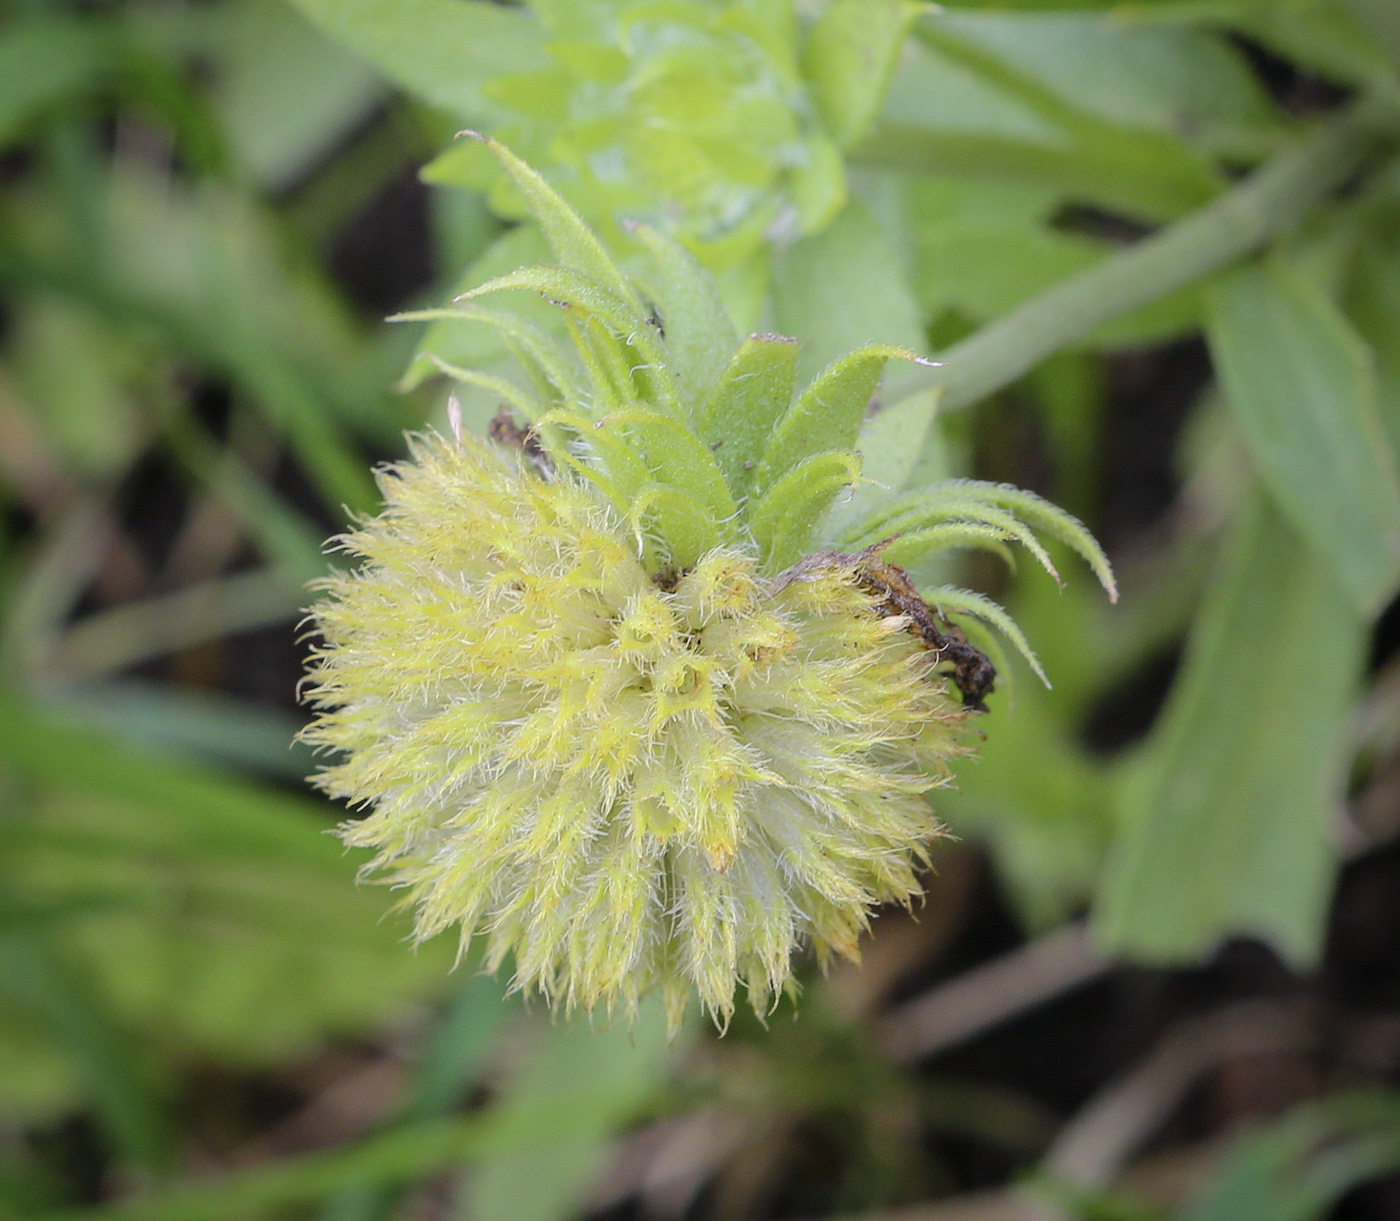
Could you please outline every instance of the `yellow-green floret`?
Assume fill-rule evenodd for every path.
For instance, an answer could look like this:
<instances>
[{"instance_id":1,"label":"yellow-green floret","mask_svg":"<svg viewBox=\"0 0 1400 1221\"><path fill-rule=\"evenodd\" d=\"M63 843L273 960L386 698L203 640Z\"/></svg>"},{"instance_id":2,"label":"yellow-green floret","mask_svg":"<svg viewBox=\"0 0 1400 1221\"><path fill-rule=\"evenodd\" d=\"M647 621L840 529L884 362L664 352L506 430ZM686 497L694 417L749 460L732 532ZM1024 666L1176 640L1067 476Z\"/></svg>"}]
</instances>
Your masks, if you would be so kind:
<instances>
[{"instance_id":1,"label":"yellow-green floret","mask_svg":"<svg viewBox=\"0 0 1400 1221\"><path fill-rule=\"evenodd\" d=\"M640 995L658 988L676 1022L693 988L718 1021L728 1019L741 981L757 1008L769 1004L790 981L792 953L803 944L854 958L872 904L911 899L938 825L924 793L944 780L964 714L929 668L929 653L844 568L814 568L789 581L760 578L756 560L738 548L711 549L686 573L655 579L640 564L637 540L588 485L571 477L543 478L503 450L433 436L416 442L411 458L382 474L386 510L340 541L360 567L330 579L314 617L321 636L310 679L319 714L307 737L339 757L319 778L327 792L371 808L342 832L348 843L376 850L374 866L408 890L422 938L458 925L464 942L480 932L492 970L513 954L515 983L566 1005L633 1008Z\"/></svg>"}]
</instances>

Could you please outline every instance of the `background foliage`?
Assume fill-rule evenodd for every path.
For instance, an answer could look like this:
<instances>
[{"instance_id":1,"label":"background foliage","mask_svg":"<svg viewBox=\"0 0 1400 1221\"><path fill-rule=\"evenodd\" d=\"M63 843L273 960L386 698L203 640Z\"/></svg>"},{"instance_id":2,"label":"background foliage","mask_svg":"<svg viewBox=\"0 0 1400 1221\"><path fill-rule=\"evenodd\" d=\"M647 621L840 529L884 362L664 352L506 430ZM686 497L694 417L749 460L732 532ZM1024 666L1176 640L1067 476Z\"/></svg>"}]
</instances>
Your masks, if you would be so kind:
<instances>
[{"instance_id":1,"label":"background foliage","mask_svg":"<svg viewBox=\"0 0 1400 1221\"><path fill-rule=\"evenodd\" d=\"M0 1217L474 1218L821 1216L897 1208L924 1217L1287 1218L1397 1215L1383 1176L1400 1163L1400 1036L1400 632L1400 11L1388 0L1028 0L929 7L900 0L536 0L207 0L201 3L10 1L0 7L0 647ZM626 252L638 219L679 235L715 274L738 326L802 339L800 377L871 339L940 356L942 369L892 368L860 441L870 481L834 519L952 474L1028 485L1082 516L1111 549L1125 596L1110 610L1070 563L1063 582L974 562L940 574L1009 606L1054 686L1016 659L985 723L986 745L940 804L955 831L919 917L882 916L862 970L810 977L801 1008L717 1038L694 1023L670 1046L655 1013L629 1031L546 1021L432 942L411 953L390 894L354 886L355 862L324 833L339 815L302 788L296 622L326 534L377 503L369 466L402 452L402 431L443 421L437 359L507 375L507 354L484 326L383 323L546 255L539 234L464 125L508 139ZM462 407L479 428L499 403L474 391Z\"/></svg>"}]
</instances>

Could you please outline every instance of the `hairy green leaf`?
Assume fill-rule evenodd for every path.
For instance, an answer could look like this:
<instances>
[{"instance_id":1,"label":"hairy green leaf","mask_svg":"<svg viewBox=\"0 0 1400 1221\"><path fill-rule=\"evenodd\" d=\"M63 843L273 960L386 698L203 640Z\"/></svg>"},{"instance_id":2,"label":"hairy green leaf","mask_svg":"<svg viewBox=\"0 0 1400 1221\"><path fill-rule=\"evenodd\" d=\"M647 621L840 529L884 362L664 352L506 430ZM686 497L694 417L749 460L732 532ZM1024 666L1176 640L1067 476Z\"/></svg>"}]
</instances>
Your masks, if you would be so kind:
<instances>
[{"instance_id":1,"label":"hairy green leaf","mask_svg":"<svg viewBox=\"0 0 1400 1221\"><path fill-rule=\"evenodd\" d=\"M938 391L914 394L865 418L854 446L862 458L862 481L849 496L833 506L822 526L822 536L831 542L840 538L852 524L870 515L905 490L918 465L926 443L935 426Z\"/></svg>"},{"instance_id":2,"label":"hairy green leaf","mask_svg":"<svg viewBox=\"0 0 1400 1221\"><path fill-rule=\"evenodd\" d=\"M754 471L775 425L792 400L799 346L793 340L777 335L753 335L744 340L728 364L702 414L698 430L702 440L711 448L736 500L742 501L751 485Z\"/></svg>"},{"instance_id":3,"label":"hairy green leaf","mask_svg":"<svg viewBox=\"0 0 1400 1221\"><path fill-rule=\"evenodd\" d=\"M763 568L770 573L778 572L802 558L815 525L841 491L856 484L860 475L860 458L854 452L828 452L810 457L791 469L758 500L749 513L749 527L763 554Z\"/></svg>"},{"instance_id":4,"label":"hairy green leaf","mask_svg":"<svg viewBox=\"0 0 1400 1221\"><path fill-rule=\"evenodd\" d=\"M737 514L737 508L714 457L687 426L658 413L634 406L610 412L593 423L594 433L607 429L619 429L628 439L628 446L643 459L658 481L680 488L702 505L716 522L728 523Z\"/></svg>"},{"instance_id":5,"label":"hairy green leaf","mask_svg":"<svg viewBox=\"0 0 1400 1221\"><path fill-rule=\"evenodd\" d=\"M1229 404L1274 499L1333 571L1343 588L1365 615L1375 613L1400 584L1400 477L1378 412L1373 361L1367 346L1323 295L1275 262L1238 271L1211 288L1208 335Z\"/></svg>"},{"instance_id":6,"label":"hairy green leaf","mask_svg":"<svg viewBox=\"0 0 1400 1221\"><path fill-rule=\"evenodd\" d=\"M658 308L667 351L691 420L697 422L739 341L714 282L689 251L650 225L638 225L633 232L650 251L656 270L649 286Z\"/></svg>"},{"instance_id":7,"label":"hairy green leaf","mask_svg":"<svg viewBox=\"0 0 1400 1221\"><path fill-rule=\"evenodd\" d=\"M874 343L841 358L822 371L778 420L753 476L752 485L759 495L806 459L818 453L844 450L853 447L887 362L893 358L919 362L921 358L907 349Z\"/></svg>"},{"instance_id":8,"label":"hairy green leaf","mask_svg":"<svg viewBox=\"0 0 1400 1221\"><path fill-rule=\"evenodd\" d=\"M982 621L994 627L1008 638L1047 688L1050 681L1024 634L1015 621L999 604L976 592L949 586L920 589L920 595L941 613L963 614Z\"/></svg>"},{"instance_id":9,"label":"hairy green leaf","mask_svg":"<svg viewBox=\"0 0 1400 1221\"><path fill-rule=\"evenodd\" d=\"M489 326L499 334L513 355L530 376L538 393L567 402L578 402L582 392L574 369L561 345L530 319L513 311L488 309L469 302L453 307L413 311L391 317L388 321L473 322ZM464 366L432 351L430 357L434 366L443 369Z\"/></svg>"},{"instance_id":10,"label":"hairy green leaf","mask_svg":"<svg viewBox=\"0 0 1400 1221\"><path fill-rule=\"evenodd\" d=\"M615 264L591 229L539 173L496 140L484 139L486 145L502 164L525 197L531 212L544 234L552 250L561 263L600 285L626 305L633 316L631 320L633 326L644 321L645 315L631 282Z\"/></svg>"}]
</instances>

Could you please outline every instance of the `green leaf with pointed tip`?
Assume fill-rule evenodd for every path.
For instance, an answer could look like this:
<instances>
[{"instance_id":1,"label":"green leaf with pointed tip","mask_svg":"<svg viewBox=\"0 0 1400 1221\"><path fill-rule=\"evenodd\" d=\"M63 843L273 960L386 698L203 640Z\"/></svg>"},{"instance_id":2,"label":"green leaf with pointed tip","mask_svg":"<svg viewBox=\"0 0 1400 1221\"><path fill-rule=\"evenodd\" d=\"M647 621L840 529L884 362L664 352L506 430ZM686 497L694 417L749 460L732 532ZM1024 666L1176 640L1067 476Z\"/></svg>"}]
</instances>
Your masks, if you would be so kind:
<instances>
[{"instance_id":1,"label":"green leaf with pointed tip","mask_svg":"<svg viewBox=\"0 0 1400 1221\"><path fill-rule=\"evenodd\" d=\"M1181 673L1123 794L1122 832L1105 869L1094 915L1098 935L1108 946L1139 961L1195 963L1226 938L1242 933L1267 939L1289 962L1301 968L1318 961L1337 861L1334 821L1345 799L1349 725L1367 638L1359 615L1336 591L1335 579L1321 556L1309 549L1276 507L1257 490L1242 507L1219 571L1194 626Z\"/></svg>"},{"instance_id":2,"label":"green leaf with pointed tip","mask_svg":"<svg viewBox=\"0 0 1400 1221\"><path fill-rule=\"evenodd\" d=\"M780 419L768 440L753 478L753 487L761 492L779 481L786 473L814 454L852 449L887 361L896 358L918 362L922 359L909 349L872 343L832 363L815 378Z\"/></svg>"},{"instance_id":3,"label":"green leaf with pointed tip","mask_svg":"<svg viewBox=\"0 0 1400 1221\"><path fill-rule=\"evenodd\" d=\"M1373 356L1366 344L1324 295L1277 263L1238 271L1214 286L1208 297L1208 335L1229 405L1244 434L1260 472L1281 509L1334 571L1341 585L1363 613L1375 613L1400 584L1400 480L1379 413Z\"/></svg>"},{"instance_id":4,"label":"green leaf with pointed tip","mask_svg":"<svg viewBox=\"0 0 1400 1221\"><path fill-rule=\"evenodd\" d=\"M969 590L948 586L919 590L921 596L941 614L958 613L970 616L993 626L1009 639L1047 688L1051 686L1049 679L1021 629L1005 609L987 597Z\"/></svg>"},{"instance_id":5,"label":"green leaf with pointed tip","mask_svg":"<svg viewBox=\"0 0 1400 1221\"><path fill-rule=\"evenodd\" d=\"M528 318L513 311L490 309L468 302L452 307L414 311L392 316L388 321L477 322L494 328L534 383L540 395L549 394L566 402L578 402L581 388L564 352L557 340Z\"/></svg>"},{"instance_id":6,"label":"green leaf with pointed tip","mask_svg":"<svg viewBox=\"0 0 1400 1221\"><path fill-rule=\"evenodd\" d=\"M852 530L846 537L852 546L863 547L897 536L911 560L920 540L929 538L929 531L944 524L982 525L1000 531L1003 536L1021 543L1058 583L1059 577L1051 558L1032 530L1013 513L972 495L960 494L956 480L901 498L891 507L898 511L875 515Z\"/></svg>"},{"instance_id":7,"label":"green leaf with pointed tip","mask_svg":"<svg viewBox=\"0 0 1400 1221\"><path fill-rule=\"evenodd\" d=\"M496 75L546 66L548 61L538 24L526 10L485 3L465 3L461 0L296 0L300 8L318 25L353 48L396 82L433 105L477 121L493 109L482 94L482 85Z\"/></svg>"},{"instance_id":8,"label":"green leaf with pointed tip","mask_svg":"<svg viewBox=\"0 0 1400 1221\"><path fill-rule=\"evenodd\" d=\"M551 248L562 264L597 282L627 305L634 315L633 324L641 324L645 319L643 308L631 283L607 253L594 233L544 178L507 148L495 140L487 139L485 143L500 161L525 197Z\"/></svg>"},{"instance_id":9,"label":"green leaf with pointed tip","mask_svg":"<svg viewBox=\"0 0 1400 1221\"><path fill-rule=\"evenodd\" d=\"M431 324L424 333L411 360L397 387L401 391L411 390L436 372L426 354L434 353L462 367L483 367L502 358L506 354L499 335L484 327L444 319ZM548 247L536 224L519 224L499 236L473 261L454 286L453 298L460 301L462 294L488 281L521 267L540 264L550 257ZM539 325L549 326L555 323L557 314L532 291L521 290L509 303L512 309L529 317Z\"/></svg>"},{"instance_id":10,"label":"green leaf with pointed tip","mask_svg":"<svg viewBox=\"0 0 1400 1221\"><path fill-rule=\"evenodd\" d=\"M535 422L545 415L547 409L545 404L535 396L503 378L458 367L436 357L432 357L433 362L441 372L461 383L480 387L498 395L514 408L522 413L528 422Z\"/></svg>"},{"instance_id":11,"label":"green leaf with pointed tip","mask_svg":"<svg viewBox=\"0 0 1400 1221\"><path fill-rule=\"evenodd\" d=\"M978 496L989 504L1011 511L1022 521L1068 546L1084 559L1112 601L1117 601L1117 586L1107 557L1090 531L1074 516L1032 492L1006 484L977 481L952 481L955 486L976 489Z\"/></svg>"},{"instance_id":12,"label":"green leaf with pointed tip","mask_svg":"<svg viewBox=\"0 0 1400 1221\"><path fill-rule=\"evenodd\" d=\"M711 453L686 425L654 411L632 405L609 413L593 422L594 435L603 430L616 429L627 438L627 446L642 459L658 481L682 490L703 506L716 522L730 523L737 515L737 508L722 474Z\"/></svg>"},{"instance_id":13,"label":"green leaf with pointed tip","mask_svg":"<svg viewBox=\"0 0 1400 1221\"><path fill-rule=\"evenodd\" d=\"M841 491L857 483L860 475L860 458L853 452L830 452L812 456L787 473L753 508L749 517L750 531L762 550L764 570L770 574L778 572L799 560L805 552L815 525Z\"/></svg>"},{"instance_id":14,"label":"green leaf with pointed tip","mask_svg":"<svg viewBox=\"0 0 1400 1221\"><path fill-rule=\"evenodd\" d=\"M926 6L904 0L834 0L813 28L804 50L803 65L825 125L842 148L848 148L864 134L880 108L911 24Z\"/></svg>"},{"instance_id":15,"label":"green leaf with pointed tip","mask_svg":"<svg viewBox=\"0 0 1400 1221\"><path fill-rule=\"evenodd\" d=\"M739 341L714 281L688 250L650 226L638 225L634 232L650 253L657 270L650 289L660 315L664 340L684 403L692 420L698 419Z\"/></svg>"},{"instance_id":16,"label":"green leaf with pointed tip","mask_svg":"<svg viewBox=\"0 0 1400 1221\"><path fill-rule=\"evenodd\" d=\"M625 516L629 510L633 494L651 480L651 474L644 462L626 443L623 437L608 429L595 429L593 419L576 411L557 409L543 415L537 426L548 453L560 464L568 467L596 484L613 502L619 513ZM561 433L567 428L578 442L573 446ZM574 452L576 448L587 451L588 462Z\"/></svg>"},{"instance_id":17,"label":"green leaf with pointed tip","mask_svg":"<svg viewBox=\"0 0 1400 1221\"><path fill-rule=\"evenodd\" d=\"M934 426L939 389L914 394L865 418L854 448L862 455L863 479L846 501L833 506L822 527L823 538L835 541L853 525L890 502L908 486Z\"/></svg>"},{"instance_id":18,"label":"green leaf with pointed tip","mask_svg":"<svg viewBox=\"0 0 1400 1221\"><path fill-rule=\"evenodd\" d=\"M737 502L747 494L755 468L773 428L792 400L799 345L793 340L777 335L760 334L747 337L729 362L702 415L699 430L702 441L711 448Z\"/></svg>"},{"instance_id":19,"label":"green leaf with pointed tip","mask_svg":"<svg viewBox=\"0 0 1400 1221\"><path fill-rule=\"evenodd\" d=\"M669 566L682 570L692 568L702 555L720 545L723 540L718 523L692 495L672 485L653 482L644 485L631 496L627 517L645 559L657 569Z\"/></svg>"},{"instance_id":20,"label":"green leaf with pointed tip","mask_svg":"<svg viewBox=\"0 0 1400 1221\"><path fill-rule=\"evenodd\" d=\"M979 522L1000 528L1031 550L1046 571L1056 576L1054 564L1031 532L1035 528L1067 544L1084 558L1113 601L1117 598L1116 586L1107 558L1088 530L1074 517L1032 493L1008 485L961 479L945 481L895 498L844 532L843 541L852 545L867 545L898 533L922 530L941 522L957 520Z\"/></svg>"},{"instance_id":21,"label":"green leaf with pointed tip","mask_svg":"<svg viewBox=\"0 0 1400 1221\"><path fill-rule=\"evenodd\" d=\"M461 295L457 300L461 302L503 291L530 289L566 309L573 309L596 318L622 343L634 348L644 363L654 369L663 370L667 367L667 356L652 324L606 288L579 272L565 267L541 266L521 269L489 281ZM649 382L658 392L658 404L680 419L681 409L675 386L658 376Z\"/></svg>"},{"instance_id":22,"label":"green leaf with pointed tip","mask_svg":"<svg viewBox=\"0 0 1400 1221\"><path fill-rule=\"evenodd\" d=\"M989 551L1003 560L1012 572L1016 570L1015 555L1006 544L1015 537L1002 528L984 523L948 522L922 530L905 533L883 548L882 557L892 563L913 564L947 550L971 548Z\"/></svg>"}]
</instances>

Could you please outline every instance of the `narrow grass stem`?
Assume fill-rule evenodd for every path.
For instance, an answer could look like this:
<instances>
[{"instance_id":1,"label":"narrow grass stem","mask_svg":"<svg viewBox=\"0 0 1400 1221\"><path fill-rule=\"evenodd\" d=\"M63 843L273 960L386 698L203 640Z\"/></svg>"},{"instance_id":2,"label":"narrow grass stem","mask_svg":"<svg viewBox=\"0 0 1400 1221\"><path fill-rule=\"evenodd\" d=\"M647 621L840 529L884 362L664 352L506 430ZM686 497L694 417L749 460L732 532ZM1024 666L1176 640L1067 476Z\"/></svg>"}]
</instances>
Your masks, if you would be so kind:
<instances>
[{"instance_id":1,"label":"narrow grass stem","mask_svg":"<svg viewBox=\"0 0 1400 1221\"><path fill-rule=\"evenodd\" d=\"M1376 146L1386 118L1374 104L1362 103L1335 121L1276 154L1257 171L1206 206L1018 306L941 354L942 368L919 370L909 386L911 393L941 385L943 410L967 406L1016 380L1048 356L1088 334L1102 324L1152 302L1253 251L1294 225L1310 209L1346 181Z\"/></svg>"}]
</instances>

